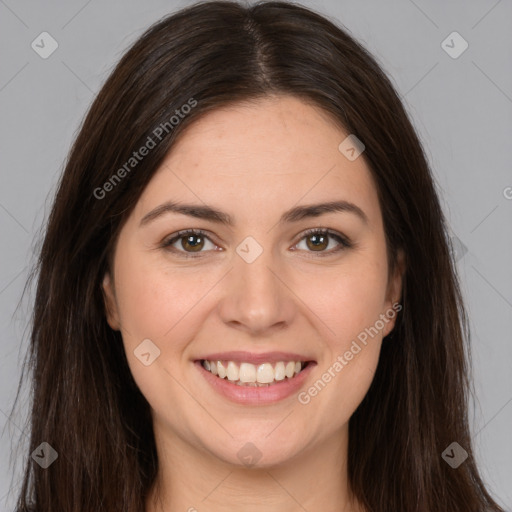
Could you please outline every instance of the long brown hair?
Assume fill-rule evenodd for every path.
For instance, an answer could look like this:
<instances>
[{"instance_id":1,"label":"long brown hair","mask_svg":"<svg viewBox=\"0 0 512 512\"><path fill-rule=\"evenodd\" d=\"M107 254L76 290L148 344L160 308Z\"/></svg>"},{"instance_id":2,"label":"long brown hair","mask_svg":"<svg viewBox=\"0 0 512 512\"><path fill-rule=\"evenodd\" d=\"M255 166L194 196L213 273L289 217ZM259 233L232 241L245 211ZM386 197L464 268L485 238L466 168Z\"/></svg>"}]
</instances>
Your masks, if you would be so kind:
<instances>
[{"instance_id":1,"label":"long brown hair","mask_svg":"<svg viewBox=\"0 0 512 512\"><path fill-rule=\"evenodd\" d=\"M366 146L363 156L375 180L383 217L391 268L395 265L398 248L406 253L401 312L392 336L383 341L379 365L368 393L349 421L349 481L353 493L372 512L463 512L502 511L487 492L474 463L467 417L467 401L470 395L468 325L449 245L446 223L422 146L394 88L372 56L343 29L307 8L287 2L262 2L249 7L230 2L200 2L167 17L148 29L123 56L95 99L73 144L51 211L39 257L30 279L37 279L28 362L33 379L33 396L30 420L30 451L24 455L24 477L17 504L18 512L142 511L158 469L149 405L134 382L127 363L120 333L107 325L101 281L110 266L117 235L148 182L184 128L210 110L232 103L281 94L293 95L321 108L348 133L355 134ZM34 463L29 454L43 442L48 442L60 456L47 470ZM444 461L441 454L454 440L467 451L468 457L456 470ZM145 145L158 126L164 126L156 145L134 165L126 166L137 149ZM193 105L176 123L168 121L186 104Z\"/></svg>"}]
</instances>

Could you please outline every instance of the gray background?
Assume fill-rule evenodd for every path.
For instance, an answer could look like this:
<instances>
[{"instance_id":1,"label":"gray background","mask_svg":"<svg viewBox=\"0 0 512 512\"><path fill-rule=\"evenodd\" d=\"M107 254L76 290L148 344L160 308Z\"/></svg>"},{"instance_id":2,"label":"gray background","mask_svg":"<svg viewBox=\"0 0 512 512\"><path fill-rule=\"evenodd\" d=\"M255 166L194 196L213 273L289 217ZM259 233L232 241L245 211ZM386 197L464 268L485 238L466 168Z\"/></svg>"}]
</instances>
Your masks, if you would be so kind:
<instances>
[{"instance_id":1,"label":"gray background","mask_svg":"<svg viewBox=\"0 0 512 512\"><path fill-rule=\"evenodd\" d=\"M512 268L512 178L512 5L510 0L436 1L417 0L367 1L347 0L339 1L303 0L304 4L339 22L368 47L394 81L422 138L442 195L441 200L453 234L458 268L471 320L476 402L470 413L477 460L487 483L505 509L512 510L512 443L510 439L512 420ZM8 489L19 482L21 457L10 453L14 442L28 440L22 429L27 411L27 387L22 394L22 406L9 422L8 418L18 383L28 333L26 326L30 311L29 299L16 309L34 254L38 235L49 208L69 147L89 104L123 51L151 24L164 15L193 2L155 0L140 1L52 0L47 2L0 0L1 67L0 72L0 135L2 142L0 177L0 338L0 510L12 511L15 493ZM30 45L44 31L50 33L60 46L48 59L42 59ZM457 58L450 57L440 44L455 30L469 43L468 49ZM454 52L461 48L460 41L447 39Z\"/></svg>"}]
</instances>

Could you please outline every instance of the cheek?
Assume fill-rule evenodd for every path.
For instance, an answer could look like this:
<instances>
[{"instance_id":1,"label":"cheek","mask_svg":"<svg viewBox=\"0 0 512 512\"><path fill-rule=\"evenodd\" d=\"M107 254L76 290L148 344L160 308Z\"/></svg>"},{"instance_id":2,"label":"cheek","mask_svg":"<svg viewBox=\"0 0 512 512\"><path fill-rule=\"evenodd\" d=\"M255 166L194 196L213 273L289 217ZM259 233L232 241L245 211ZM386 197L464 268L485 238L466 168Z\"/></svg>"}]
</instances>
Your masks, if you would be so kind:
<instances>
[{"instance_id":1,"label":"cheek","mask_svg":"<svg viewBox=\"0 0 512 512\"><path fill-rule=\"evenodd\" d=\"M180 269L172 271L154 258L150 258L146 255L136 256L119 262L116 278L122 285L122 289L118 290L118 302L123 324L130 338L140 340L150 338L156 342L171 338L176 338L174 333L195 305L200 301L206 285L211 287L211 283L206 283L203 274L189 269Z\"/></svg>"},{"instance_id":2,"label":"cheek","mask_svg":"<svg viewBox=\"0 0 512 512\"><path fill-rule=\"evenodd\" d=\"M181 366L187 357L187 346L194 338L201 324L199 317L202 313L200 301L206 290L213 286L211 282L206 283L198 273L182 272L170 272L160 266L131 261L119 264L116 277L123 286L118 292L118 304L122 320L122 338L129 366L134 379L143 394L155 410L165 410L168 405L169 397L173 396L175 400L183 394L182 389L175 379L181 372ZM149 351L151 360L154 352L158 356L147 366L136 356ZM149 349L142 352L139 348L143 342ZM177 417L182 413L176 412Z\"/></svg>"},{"instance_id":3,"label":"cheek","mask_svg":"<svg viewBox=\"0 0 512 512\"><path fill-rule=\"evenodd\" d=\"M298 295L311 297L311 308L328 329L321 329L324 334L325 350L318 369L318 379L308 391L312 402L316 401L318 418L329 417L336 418L332 425L342 424L347 421L365 396L371 383L378 364L382 339L382 322L379 317L384 310L387 280L387 261L376 256L381 253L375 250L369 258L369 253L354 255L343 266L324 273L318 273L315 279L308 280L309 295L305 295L306 288Z\"/></svg>"},{"instance_id":4,"label":"cheek","mask_svg":"<svg viewBox=\"0 0 512 512\"><path fill-rule=\"evenodd\" d=\"M329 281L329 294L319 299L318 311L322 321L330 328L324 331L324 350L318 369L317 378L301 397L300 403L310 403L314 425L319 429L328 424L330 431L346 424L365 396L371 384L378 364L382 340L382 333L376 326L383 304L383 288L386 283L380 277L379 272L361 274L345 274ZM327 418L329 423L323 424Z\"/></svg>"},{"instance_id":5,"label":"cheek","mask_svg":"<svg viewBox=\"0 0 512 512\"><path fill-rule=\"evenodd\" d=\"M310 303L311 307L328 328L329 338L338 349L342 350L346 344L370 327L374 326L383 310L385 301L387 278L386 262L378 262L354 258L354 264L347 265L323 274L319 274L313 279L308 281L308 293L305 288L301 295L310 297Z\"/></svg>"}]
</instances>

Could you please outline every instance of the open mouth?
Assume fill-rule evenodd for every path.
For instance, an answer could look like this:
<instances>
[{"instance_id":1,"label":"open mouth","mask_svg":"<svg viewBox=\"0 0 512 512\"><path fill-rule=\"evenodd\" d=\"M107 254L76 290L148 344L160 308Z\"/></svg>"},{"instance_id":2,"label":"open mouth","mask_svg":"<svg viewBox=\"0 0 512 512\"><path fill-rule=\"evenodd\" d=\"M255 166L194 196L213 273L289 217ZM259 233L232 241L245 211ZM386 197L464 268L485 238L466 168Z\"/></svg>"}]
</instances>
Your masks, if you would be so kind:
<instances>
[{"instance_id":1,"label":"open mouth","mask_svg":"<svg viewBox=\"0 0 512 512\"><path fill-rule=\"evenodd\" d=\"M252 364L247 362L221 361L205 360L203 359L198 361L204 369L219 378L239 386L246 387L266 387L278 385L292 380L309 366L315 362L311 361L280 361L273 363Z\"/></svg>"}]
</instances>

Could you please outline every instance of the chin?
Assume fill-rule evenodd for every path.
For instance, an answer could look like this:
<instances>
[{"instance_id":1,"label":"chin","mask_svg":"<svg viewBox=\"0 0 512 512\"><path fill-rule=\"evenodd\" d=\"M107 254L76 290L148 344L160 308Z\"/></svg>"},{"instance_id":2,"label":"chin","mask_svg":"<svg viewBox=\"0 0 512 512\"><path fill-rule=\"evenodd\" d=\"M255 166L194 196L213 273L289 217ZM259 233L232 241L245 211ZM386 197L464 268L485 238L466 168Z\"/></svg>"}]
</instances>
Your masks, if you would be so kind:
<instances>
[{"instance_id":1,"label":"chin","mask_svg":"<svg viewBox=\"0 0 512 512\"><path fill-rule=\"evenodd\" d=\"M223 460L227 464L249 469L261 469L273 467L285 464L298 455L304 446L299 440L285 439L279 436L273 438L266 433L258 437L254 434L243 439L232 439L230 443L219 450L218 446L210 448L211 453L219 459Z\"/></svg>"}]
</instances>

